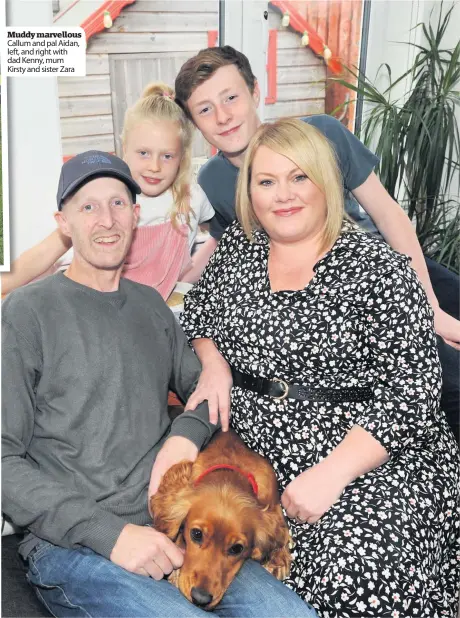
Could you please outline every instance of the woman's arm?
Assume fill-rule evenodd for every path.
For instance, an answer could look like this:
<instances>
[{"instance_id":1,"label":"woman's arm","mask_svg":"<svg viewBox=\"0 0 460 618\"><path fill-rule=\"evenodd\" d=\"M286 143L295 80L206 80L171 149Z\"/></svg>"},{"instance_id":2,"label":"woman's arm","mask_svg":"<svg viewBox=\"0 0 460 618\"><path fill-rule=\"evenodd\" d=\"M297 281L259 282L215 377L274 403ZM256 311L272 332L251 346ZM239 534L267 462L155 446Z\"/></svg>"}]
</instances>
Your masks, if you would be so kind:
<instances>
[{"instance_id":1,"label":"woman's arm","mask_svg":"<svg viewBox=\"0 0 460 618\"><path fill-rule=\"evenodd\" d=\"M404 257L392 256L393 264L386 272L375 270L363 281L359 296L359 311L362 318L366 346L369 350L369 373L373 380L373 398L368 402L355 404L354 424L327 457L302 473L288 485L282 497L282 502L290 516L314 523L338 500L343 490L358 477L382 465L391 457L397 457L402 450L416 440L421 442L435 424L444 424L445 431L449 431L439 407L441 388L441 373L432 318L432 312L418 279Z\"/></svg>"},{"instance_id":2,"label":"woman's arm","mask_svg":"<svg viewBox=\"0 0 460 618\"><path fill-rule=\"evenodd\" d=\"M353 190L354 196L371 217L387 242L397 251L411 257L412 261L411 265L416 272L424 288L435 315L435 331L444 338L448 344L460 347L460 322L447 314L440 307L432 286L422 251L414 229L407 215L397 202L392 199L373 171L369 176L360 186Z\"/></svg>"},{"instance_id":3,"label":"woman's arm","mask_svg":"<svg viewBox=\"0 0 460 618\"><path fill-rule=\"evenodd\" d=\"M327 457L295 478L288 486L282 496L282 502L288 516L312 524L319 520L322 516L340 497L345 487L360 476L384 464L389 458L387 451L372 435L360 426L354 425L345 437Z\"/></svg>"},{"instance_id":4,"label":"woman's arm","mask_svg":"<svg viewBox=\"0 0 460 618\"><path fill-rule=\"evenodd\" d=\"M230 404L230 396L232 385L232 377L229 365L220 353L212 340L203 338L192 341L193 347L202 365L202 371L195 390L188 400L185 407L186 410L194 410L201 402L208 400L209 414L210 423L216 424L220 418L223 432L229 430Z\"/></svg>"},{"instance_id":5,"label":"woman's arm","mask_svg":"<svg viewBox=\"0 0 460 618\"><path fill-rule=\"evenodd\" d=\"M210 419L212 423L217 422L219 415L224 432L229 428L230 394L232 383L232 378L229 366L218 350L214 342L218 321L227 292L226 261L229 255L238 260L239 251L238 247L244 232L235 224L227 230L216 248L217 240L211 239L204 244L215 249L199 281L184 298L184 310L180 317L180 322L202 365L202 372L195 391L186 403L185 410L192 410L204 400L208 400Z\"/></svg>"},{"instance_id":6,"label":"woman's arm","mask_svg":"<svg viewBox=\"0 0 460 618\"><path fill-rule=\"evenodd\" d=\"M11 265L11 272L1 274L1 283L2 297L8 294L13 290L30 282L41 275L45 274L55 263L58 259L64 255L71 246L71 240L63 235L62 235L58 228L38 244L21 254Z\"/></svg>"}]
</instances>

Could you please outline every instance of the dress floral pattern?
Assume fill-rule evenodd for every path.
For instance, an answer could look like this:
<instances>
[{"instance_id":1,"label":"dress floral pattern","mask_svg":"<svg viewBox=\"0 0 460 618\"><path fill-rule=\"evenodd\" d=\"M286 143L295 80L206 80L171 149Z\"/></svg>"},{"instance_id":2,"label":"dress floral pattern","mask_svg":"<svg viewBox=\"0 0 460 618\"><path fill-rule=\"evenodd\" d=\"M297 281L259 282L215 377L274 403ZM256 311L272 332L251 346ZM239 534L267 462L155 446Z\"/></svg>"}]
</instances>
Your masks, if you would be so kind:
<instances>
[{"instance_id":1,"label":"dress floral pattern","mask_svg":"<svg viewBox=\"0 0 460 618\"><path fill-rule=\"evenodd\" d=\"M313 605L322 618L372 617L457 616L460 559L458 497L459 451L439 405L441 376L430 306L407 257L392 251L385 243L345 221L342 233L330 251L315 266L315 275L304 290L271 293L267 267L269 241L263 230L255 233L251 244L237 222L228 228L199 282L187 296L181 322L189 338L210 337L229 363L242 372L271 379L277 377L291 383L334 388L372 386L373 398L367 403L278 400L235 387L232 391L232 425L249 447L272 461L281 491L302 472L326 457L354 424L360 425L381 442L391 456L387 463L351 482L338 500L314 526L288 521L295 544L292 573L286 583Z\"/></svg>"}]
</instances>

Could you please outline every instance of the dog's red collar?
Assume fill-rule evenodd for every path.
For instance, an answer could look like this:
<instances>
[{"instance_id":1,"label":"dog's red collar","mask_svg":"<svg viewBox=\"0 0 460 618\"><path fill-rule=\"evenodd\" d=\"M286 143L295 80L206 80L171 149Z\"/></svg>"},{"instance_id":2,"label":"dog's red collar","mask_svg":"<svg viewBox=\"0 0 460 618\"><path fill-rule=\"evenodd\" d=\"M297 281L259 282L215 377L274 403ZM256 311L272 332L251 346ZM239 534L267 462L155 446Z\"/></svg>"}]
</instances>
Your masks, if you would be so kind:
<instances>
[{"instance_id":1,"label":"dog's red collar","mask_svg":"<svg viewBox=\"0 0 460 618\"><path fill-rule=\"evenodd\" d=\"M218 464L208 468L198 476L194 483L195 486L208 474L213 471L221 469L226 469L231 470L237 472L241 474L247 478L251 486L256 497L258 496L258 487L257 483L253 474L245 471L241 469L236 466L229 464Z\"/></svg>"}]
</instances>

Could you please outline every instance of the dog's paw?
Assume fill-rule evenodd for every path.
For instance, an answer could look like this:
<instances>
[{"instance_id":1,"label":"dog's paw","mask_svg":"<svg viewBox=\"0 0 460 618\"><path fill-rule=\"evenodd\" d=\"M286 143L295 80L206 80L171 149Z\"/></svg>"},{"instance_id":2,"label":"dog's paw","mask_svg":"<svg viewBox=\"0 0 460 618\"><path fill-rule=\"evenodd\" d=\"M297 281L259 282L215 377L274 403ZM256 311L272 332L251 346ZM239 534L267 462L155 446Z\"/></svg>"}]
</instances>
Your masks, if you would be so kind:
<instances>
[{"instance_id":1,"label":"dog's paw","mask_svg":"<svg viewBox=\"0 0 460 618\"><path fill-rule=\"evenodd\" d=\"M288 547L284 547L276 550L272 553L269 559L263 566L273 575L279 580L284 580L289 576L292 559Z\"/></svg>"},{"instance_id":2,"label":"dog's paw","mask_svg":"<svg viewBox=\"0 0 460 618\"><path fill-rule=\"evenodd\" d=\"M170 583L178 589L179 585L180 569L175 569L168 575L167 579L169 583Z\"/></svg>"}]
</instances>

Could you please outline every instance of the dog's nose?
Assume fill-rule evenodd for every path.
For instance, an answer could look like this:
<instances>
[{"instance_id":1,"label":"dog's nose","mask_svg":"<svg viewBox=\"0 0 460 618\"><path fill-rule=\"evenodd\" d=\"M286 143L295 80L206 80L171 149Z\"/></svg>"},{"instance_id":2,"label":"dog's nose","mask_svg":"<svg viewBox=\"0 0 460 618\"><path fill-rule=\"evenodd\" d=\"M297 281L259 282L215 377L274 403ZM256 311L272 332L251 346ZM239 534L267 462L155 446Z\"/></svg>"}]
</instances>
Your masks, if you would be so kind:
<instances>
[{"instance_id":1,"label":"dog's nose","mask_svg":"<svg viewBox=\"0 0 460 618\"><path fill-rule=\"evenodd\" d=\"M208 605L213 600L213 596L206 591L202 588L194 587L191 590L191 596L194 604L201 607Z\"/></svg>"}]
</instances>

